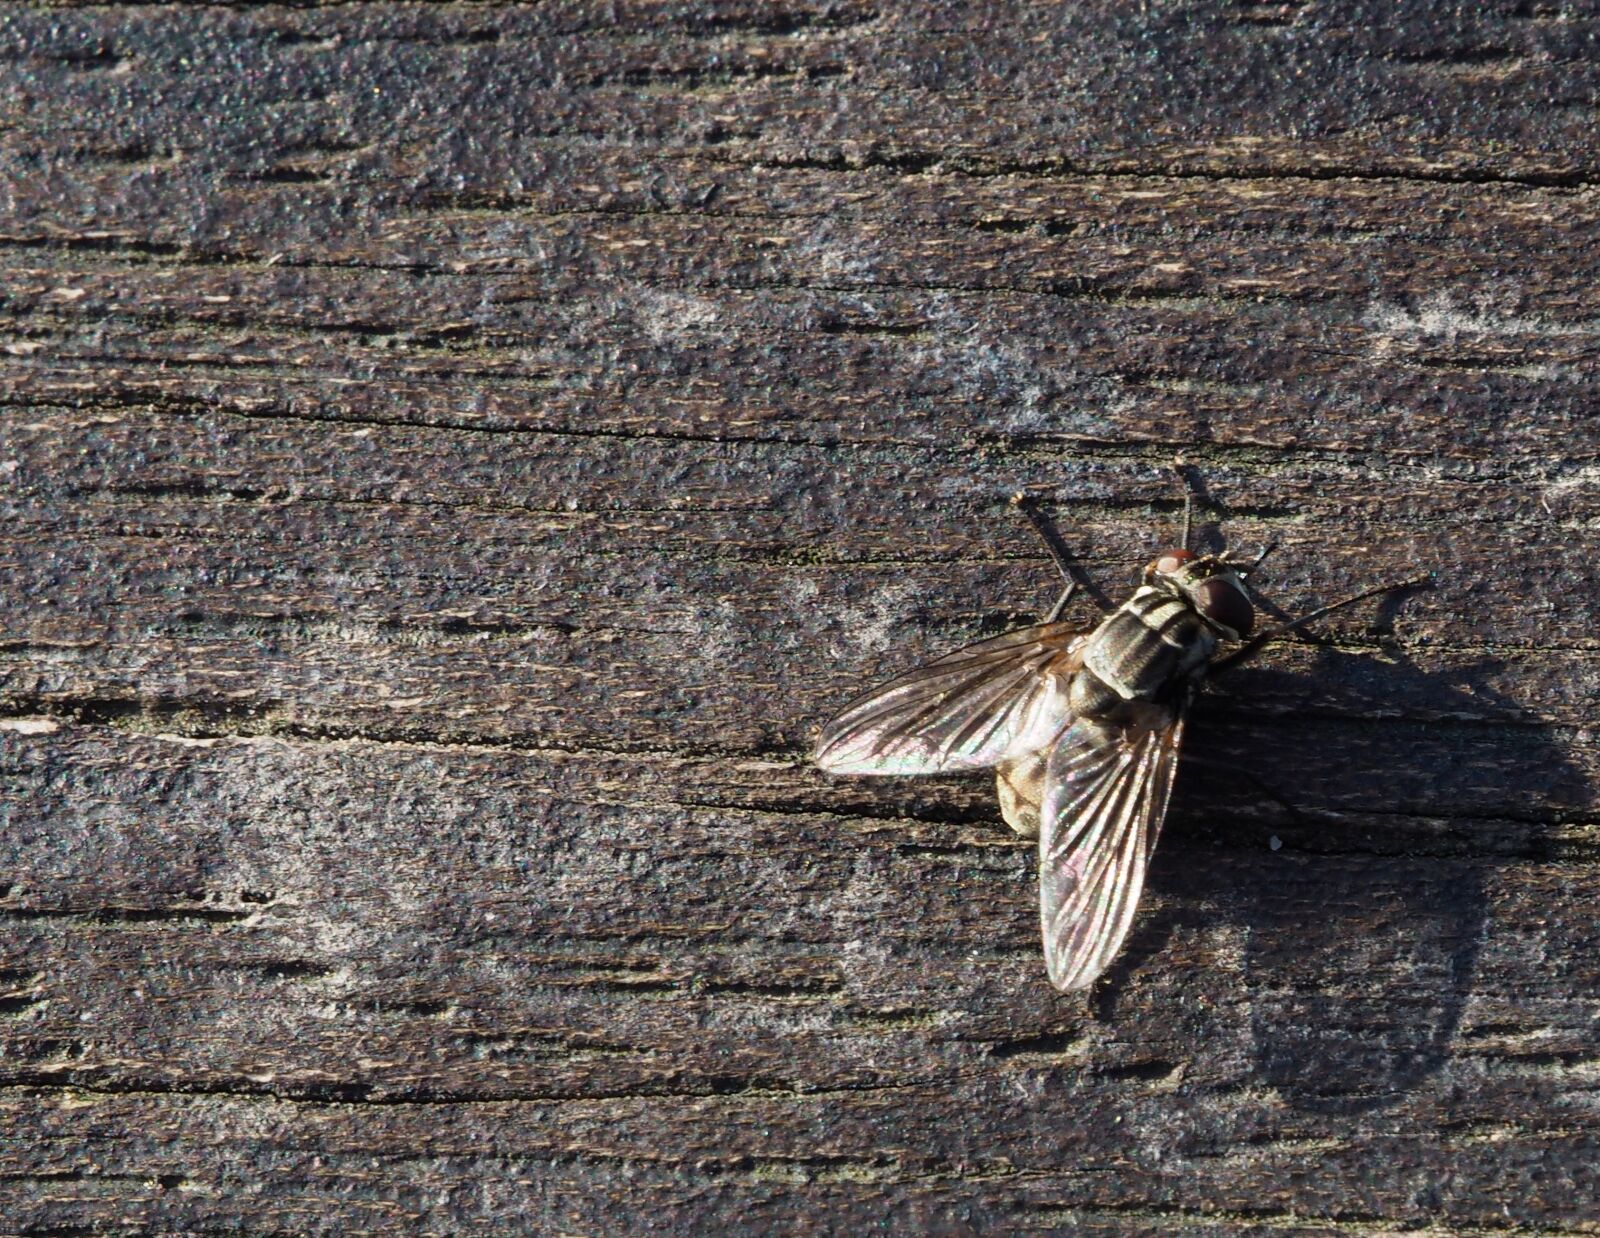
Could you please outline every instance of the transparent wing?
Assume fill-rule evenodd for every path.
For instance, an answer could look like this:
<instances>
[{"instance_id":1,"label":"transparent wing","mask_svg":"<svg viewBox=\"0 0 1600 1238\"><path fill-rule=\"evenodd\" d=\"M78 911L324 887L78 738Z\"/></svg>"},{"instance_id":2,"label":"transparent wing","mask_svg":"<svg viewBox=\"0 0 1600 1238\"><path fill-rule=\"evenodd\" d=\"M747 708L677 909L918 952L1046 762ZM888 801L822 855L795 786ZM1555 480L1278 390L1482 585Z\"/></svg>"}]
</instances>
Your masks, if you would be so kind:
<instances>
[{"instance_id":1,"label":"transparent wing","mask_svg":"<svg viewBox=\"0 0 1600 1238\"><path fill-rule=\"evenodd\" d=\"M1136 706L1130 721L1121 725L1078 721L1064 731L1048 757L1040 816L1041 923L1047 966L1052 983L1063 991L1086 988L1106 969L1128 933L1168 805L1181 742L1184 710L1181 706Z\"/></svg>"},{"instance_id":2,"label":"transparent wing","mask_svg":"<svg viewBox=\"0 0 1600 1238\"><path fill-rule=\"evenodd\" d=\"M834 773L904 775L979 769L1048 746L1068 721L1067 692L1080 664L1081 633L1064 624L1042 624L970 645L902 676L861 697L825 726L812 757L818 766Z\"/></svg>"}]
</instances>

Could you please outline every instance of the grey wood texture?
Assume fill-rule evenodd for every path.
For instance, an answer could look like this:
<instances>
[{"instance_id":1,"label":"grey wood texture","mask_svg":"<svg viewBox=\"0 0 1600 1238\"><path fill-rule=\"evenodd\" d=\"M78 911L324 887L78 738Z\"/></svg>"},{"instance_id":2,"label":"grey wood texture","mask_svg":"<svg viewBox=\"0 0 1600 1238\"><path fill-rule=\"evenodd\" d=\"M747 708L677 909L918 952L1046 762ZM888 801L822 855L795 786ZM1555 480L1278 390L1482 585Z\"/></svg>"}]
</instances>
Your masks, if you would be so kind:
<instances>
[{"instance_id":1,"label":"grey wood texture","mask_svg":"<svg viewBox=\"0 0 1600 1238\"><path fill-rule=\"evenodd\" d=\"M1599 669L1600 18L1580 4L1199 3L5 6L0 23L0 1225L15 1234L1367 1233L1600 1231L1600 853L1592 714ZM1038 956L1033 851L1001 826L987 779L831 780L805 760L816 726L868 683L1041 612L1056 590L1048 558L1005 496L1035 486L1104 591L1118 598L1175 527L1174 454L1205 478L1211 545L1282 541L1263 586L1286 612L1429 568L1433 592L1350 610L1219 681L1203 701L1142 912L1123 957L1089 995L1053 993Z\"/></svg>"}]
</instances>

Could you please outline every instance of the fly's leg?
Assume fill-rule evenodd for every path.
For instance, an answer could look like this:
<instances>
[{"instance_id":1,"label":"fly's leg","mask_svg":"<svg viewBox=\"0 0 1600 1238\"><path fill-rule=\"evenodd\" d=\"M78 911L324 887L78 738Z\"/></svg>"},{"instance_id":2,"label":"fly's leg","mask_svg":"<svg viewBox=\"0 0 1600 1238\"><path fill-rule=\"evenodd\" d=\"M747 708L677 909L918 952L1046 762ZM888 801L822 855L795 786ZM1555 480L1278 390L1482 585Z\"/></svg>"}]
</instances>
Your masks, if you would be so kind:
<instances>
[{"instance_id":1,"label":"fly's leg","mask_svg":"<svg viewBox=\"0 0 1600 1238\"><path fill-rule=\"evenodd\" d=\"M1067 583L1057 601L1051 608L1042 621L1046 624L1052 624L1058 621L1069 603L1076 589L1077 583L1074 579Z\"/></svg>"},{"instance_id":2,"label":"fly's leg","mask_svg":"<svg viewBox=\"0 0 1600 1238\"><path fill-rule=\"evenodd\" d=\"M1050 624L1057 621L1081 584L1105 612L1113 608L1110 600L1083 572L1073 559L1071 553L1053 522L1038 509L1032 496L1026 492L1018 492L1011 497L1011 504L1027 518L1044 542L1057 569L1066 583L1064 590L1043 621Z\"/></svg>"},{"instance_id":3,"label":"fly's leg","mask_svg":"<svg viewBox=\"0 0 1600 1238\"><path fill-rule=\"evenodd\" d=\"M1258 653L1268 643L1297 630L1333 612L1372 597L1432 587L1433 578L1431 573L1403 581L1372 588L1319 608L1303 616L1260 633L1229 654L1212 662L1207 675L1215 675L1226 669L1243 664Z\"/></svg>"},{"instance_id":4,"label":"fly's leg","mask_svg":"<svg viewBox=\"0 0 1600 1238\"><path fill-rule=\"evenodd\" d=\"M1239 562L1228 563L1240 577L1246 579L1258 569L1268 556L1278 548L1279 544L1277 539L1270 540L1255 559L1247 563Z\"/></svg>"},{"instance_id":5,"label":"fly's leg","mask_svg":"<svg viewBox=\"0 0 1600 1238\"><path fill-rule=\"evenodd\" d=\"M1197 479L1196 470L1184 460L1183 456L1177 456L1172 464L1184 494L1184 499L1180 546L1194 553L1192 514L1196 501L1207 502L1202 482ZM1218 557L1235 570L1241 578L1248 578L1279 545L1275 538L1251 561L1230 561L1227 557L1229 553L1225 537Z\"/></svg>"},{"instance_id":6,"label":"fly's leg","mask_svg":"<svg viewBox=\"0 0 1600 1238\"><path fill-rule=\"evenodd\" d=\"M1019 510L1033 526L1045 544L1056 567L1069 587L1076 585L1077 580L1071 555L1053 522L1038 509L1033 496L1024 491L1018 491L1011 496L1011 505Z\"/></svg>"},{"instance_id":7,"label":"fly's leg","mask_svg":"<svg viewBox=\"0 0 1600 1238\"><path fill-rule=\"evenodd\" d=\"M1187 551L1192 551L1192 513L1195 488L1190 479L1186 462L1179 455L1174 462L1174 467L1184 491L1184 499L1180 546Z\"/></svg>"}]
</instances>

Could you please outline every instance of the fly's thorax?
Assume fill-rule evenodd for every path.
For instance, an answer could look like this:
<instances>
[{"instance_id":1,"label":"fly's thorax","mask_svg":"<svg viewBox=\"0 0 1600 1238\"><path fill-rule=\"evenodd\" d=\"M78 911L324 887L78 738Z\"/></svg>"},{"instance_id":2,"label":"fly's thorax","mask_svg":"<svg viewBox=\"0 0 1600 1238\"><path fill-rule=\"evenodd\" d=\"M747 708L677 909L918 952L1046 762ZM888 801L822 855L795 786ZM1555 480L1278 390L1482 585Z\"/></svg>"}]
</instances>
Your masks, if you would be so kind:
<instances>
[{"instance_id":1,"label":"fly's thorax","mask_svg":"<svg viewBox=\"0 0 1600 1238\"><path fill-rule=\"evenodd\" d=\"M1216 635L1184 594L1164 580L1142 586L1092 634L1084 651L1084 674L1074 686L1072 704L1078 717L1104 717L1113 706L1128 701L1166 701L1188 688L1203 671L1216 645Z\"/></svg>"}]
</instances>

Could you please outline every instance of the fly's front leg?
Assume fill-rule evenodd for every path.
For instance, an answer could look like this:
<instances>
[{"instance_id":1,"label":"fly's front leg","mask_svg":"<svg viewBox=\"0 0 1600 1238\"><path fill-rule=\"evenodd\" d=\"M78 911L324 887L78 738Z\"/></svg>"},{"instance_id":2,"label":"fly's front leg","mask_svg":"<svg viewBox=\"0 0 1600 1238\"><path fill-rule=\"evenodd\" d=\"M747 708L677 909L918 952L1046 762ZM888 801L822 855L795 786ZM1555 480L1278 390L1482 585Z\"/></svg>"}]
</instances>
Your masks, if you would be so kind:
<instances>
[{"instance_id":1,"label":"fly's front leg","mask_svg":"<svg viewBox=\"0 0 1600 1238\"><path fill-rule=\"evenodd\" d=\"M1192 537L1193 528L1192 523L1193 505L1196 487L1191 478L1188 464L1181 455L1174 459L1173 466L1183 491L1183 502L1181 536L1179 544L1184 550L1193 552Z\"/></svg>"},{"instance_id":2,"label":"fly's front leg","mask_svg":"<svg viewBox=\"0 0 1600 1238\"><path fill-rule=\"evenodd\" d=\"M1103 611L1109 611L1113 608L1109 598L1090 580L1075 561L1053 522L1038 509L1032 496L1026 492L1019 491L1012 496L1011 504L1021 512L1033 526L1045 544L1057 569L1066 583L1063 592L1042 622L1053 623L1059 619L1080 585L1084 586Z\"/></svg>"},{"instance_id":3,"label":"fly's front leg","mask_svg":"<svg viewBox=\"0 0 1600 1238\"><path fill-rule=\"evenodd\" d=\"M1372 597L1433 587L1432 573L1373 588L1318 608L1303 616L1260 633L1229 654L1215 660L1210 664L1209 675L1215 675L1229 668L1240 665L1252 658L1268 643L1299 629L1333 612Z\"/></svg>"}]
</instances>

